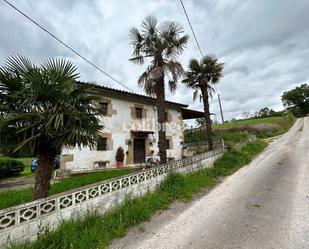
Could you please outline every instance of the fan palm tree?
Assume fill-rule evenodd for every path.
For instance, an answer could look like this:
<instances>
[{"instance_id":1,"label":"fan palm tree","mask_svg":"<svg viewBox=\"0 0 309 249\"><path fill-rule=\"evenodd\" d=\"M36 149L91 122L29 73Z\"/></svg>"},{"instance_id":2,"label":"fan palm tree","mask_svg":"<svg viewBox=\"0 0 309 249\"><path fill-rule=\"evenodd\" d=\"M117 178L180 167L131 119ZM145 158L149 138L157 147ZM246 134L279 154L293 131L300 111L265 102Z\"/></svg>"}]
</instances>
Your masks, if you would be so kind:
<instances>
[{"instance_id":1,"label":"fan palm tree","mask_svg":"<svg viewBox=\"0 0 309 249\"><path fill-rule=\"evenodd\" d=\"M159 24L156 18L152 16L149 16L144 19L141 26L141 30L133 27L130 31L130 38L133 49L133 57L129 60L135 63L143 65L148 58L149 60L149 64L145 72L139 77L138 82L139 86L143 87L146 94L156 97L157 117L160 128L158 132L159 139L158 143L160 159L160 163L166 163L166 145L165 122L165 76L169 77L168 85L169 89L172 93L176 91L176 84L179 78L184 72L181 64L177 61L177 57L183 52L188 40L188 36L183 34L185 29L179 24L174 22L168 21Z\"/></svg>"},{"instance_id":2,"label":"fan palm tree","mask_svg":"<svg viewBox=\"0 0 309 249\"><path fill-rule=\"evenodd\" d=\"M184 79L182 81L186 86L195 90L193 96L194 101L199 96L203 100L204 108L204 114L208 145L209 149L213 151L212 129L211 125L211 121L209 107L209 97L211 97L215 91L213 86L218 83L223 76L222 72L224 64L218 62L218 58L212 55L208 55L203 57L200 61L193 59L189 62L188 70L186 71Z\"/></svg>"},{"instance_id":3,"label":"fan palm tree","mask_svg":"<svg viewBox=\"0 0 309 249\"><path fill-rule=\"evenodd\" d=\"M70 62L63 59L49 59L39 66L35 65L28 59L22 56L12 56L7 59L5 64L0 69L0 129L2 144L16 145L16 150L25 150L30 151L38 157L38 162L39 166L36 173L36 178L33 198L36 199L47 197L49 191L54 159L63 146L81 146L86 145L93 146L97 139L97 131L102 128L98 119L101 113L92 103L97 98L90 94L88 88L76 84L75 81L78 77L75 66Z\"/></svg>"}]
</instances>

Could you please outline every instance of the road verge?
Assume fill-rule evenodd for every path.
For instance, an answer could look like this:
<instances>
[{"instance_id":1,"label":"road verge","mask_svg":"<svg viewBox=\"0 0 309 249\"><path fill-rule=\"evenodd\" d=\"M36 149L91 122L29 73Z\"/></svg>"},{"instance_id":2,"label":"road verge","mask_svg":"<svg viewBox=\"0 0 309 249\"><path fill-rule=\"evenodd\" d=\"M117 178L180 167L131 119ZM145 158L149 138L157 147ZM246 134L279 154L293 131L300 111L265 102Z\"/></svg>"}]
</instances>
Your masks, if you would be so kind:
<instances>
[{"instance_id":1,"label":"road verge","mask_svg":"<svg viewBox=\"0 0 309 249\"><path fill-rule=\"evenodd\" d=\"M20 244L11 245L7 248L14 249L28 249L47 248L60 249L73 248L77 249L100 248L105 248L110 244L113 239L121 237L125 235L128 228L136 225L144 221L148 221L157 211L169 208L170 204L177 200L188 201L192 199L193 195L205 189L214 187L222 177L232 174L240 168L248 163L267 146L265 142L259 140L246 144L240 151L230 152L226 152L218 159L214 162L214 167L205 169L185 175L176 173L172 173L165 179L157 190L142 197L132 199L128 198L121 206L102 215L95 213L89 213L87 216L72 220L64 221L56 230L43 229L35 242L24 242Z\"/></svg>"}]
</instances>

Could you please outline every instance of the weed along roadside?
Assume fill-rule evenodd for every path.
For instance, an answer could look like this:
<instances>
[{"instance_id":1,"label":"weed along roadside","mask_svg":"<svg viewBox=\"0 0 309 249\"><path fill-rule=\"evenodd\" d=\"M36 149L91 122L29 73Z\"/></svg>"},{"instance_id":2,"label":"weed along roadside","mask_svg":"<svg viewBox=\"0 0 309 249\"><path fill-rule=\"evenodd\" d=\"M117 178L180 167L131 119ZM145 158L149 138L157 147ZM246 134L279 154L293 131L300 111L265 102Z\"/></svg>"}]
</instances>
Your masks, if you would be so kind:
<instances>
[{"instance_id":1,"label":"weed along roadside","mask_svg":"<svg viewBox=\"0 0 309 249\"><path fill-rule=\"evenodd\" d=\"M72 248L76 249L105 248L110 244L113 239L124 236L128 228L150 219L157 211L167 209L172 202L176 200L186 201L191 200L194 194L204 189L213 187L218 183L220 178L230 175L249 162L268 145L264 142L259 140L244 145L240 151L230 152L226 152L214 162L213 168L208 168L184 175L174 172L170 173L160 185L157 190L138 198L128 198L117 208L111 210L102 215L95 212L88 213L86 216L64 221L55 229L44 229L39 235L36 241L32 242L24 242L20 244L11 244L6 248L13 249L22 249L57 248L61 249Z\"/></svg>"},{"instance_id":2,"label":"weed along roadside","mask_svg":"<svg viewBox=\"0 0 309 249\"><path fill-rule=\"evenodd\" d=\"M163 180L167 177L170 172L174 171L185 174L212 166L215 160L224 153L222 146L215 150L183 159L172 161L166 164L159 165L143 170L80 187L41 199L15 206L6 209L0 210L0 245L5 245L9 242L18 242L26 240L34 240L43 228L55 229L62 221L84 216L90 211L96 211L102 215L114 208L118 207L125 201L128 196L132 198L146 195L147 193L155 191Z\"/></svg>"}]
</instances>

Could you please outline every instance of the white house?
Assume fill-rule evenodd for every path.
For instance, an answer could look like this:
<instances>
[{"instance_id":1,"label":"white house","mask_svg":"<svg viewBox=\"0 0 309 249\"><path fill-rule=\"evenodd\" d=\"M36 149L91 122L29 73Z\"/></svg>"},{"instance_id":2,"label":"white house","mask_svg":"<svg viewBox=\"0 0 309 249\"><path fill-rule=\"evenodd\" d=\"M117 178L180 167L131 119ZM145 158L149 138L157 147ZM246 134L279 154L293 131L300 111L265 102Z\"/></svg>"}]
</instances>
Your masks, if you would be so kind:
<instances>
[{"instance_id":1,"label":"white house","mask_svg":"<svg viewBox=\"0 0 309 249\"><path fill-rule=\"evenodd\" d=\"M63 170L74 172L78 172L116 167L115 157L117 149L120 145L124 150L125 154L124 166L135 166L145 162L146 157L154 156L158 154L158 143L157 114L154 98L138 94L97 85L93 85L96 92L99 96L100 100L97 104L104 109L106 114L101 118L104 128L99 134L99 138L96 147L92 148L86 147L80 148L76 147L63 149L61 159L61 166ZM168 101L166 101L166 123L167 153L168 159L180 159L183 155L183 145L184 140L183 133L183 119L199 118L203 116L202 112L187 109L187 105Z\"/></svg>"}]
</instances>

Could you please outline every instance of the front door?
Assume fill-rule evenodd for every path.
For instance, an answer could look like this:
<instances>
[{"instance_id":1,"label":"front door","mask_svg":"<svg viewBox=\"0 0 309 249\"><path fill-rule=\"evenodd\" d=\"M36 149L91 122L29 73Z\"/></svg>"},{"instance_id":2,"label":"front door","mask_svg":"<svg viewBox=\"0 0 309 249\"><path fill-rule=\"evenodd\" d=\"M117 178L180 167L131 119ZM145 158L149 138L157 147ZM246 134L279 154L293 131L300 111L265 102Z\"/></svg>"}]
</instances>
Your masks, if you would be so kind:
<instances>
[{"instance_id":1,"label":"front door","mask_svg":"<svg viewBox=\"0 0 309 249\"><path fill-rule=\"evenodd\" d=\"M135 138L134 141L134 163L144 163L145 161L145 139L143 138Z\"/></svg>"}]
</instances>

